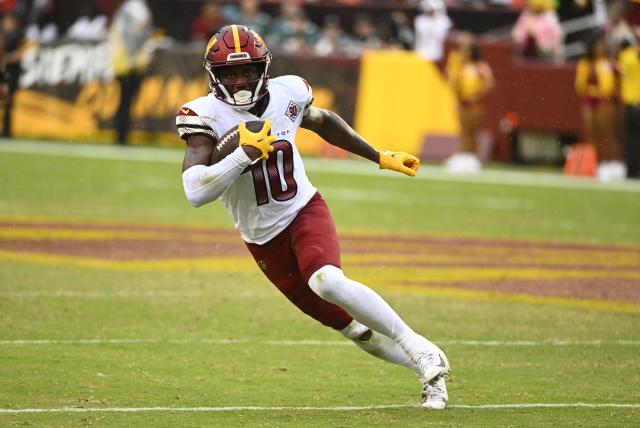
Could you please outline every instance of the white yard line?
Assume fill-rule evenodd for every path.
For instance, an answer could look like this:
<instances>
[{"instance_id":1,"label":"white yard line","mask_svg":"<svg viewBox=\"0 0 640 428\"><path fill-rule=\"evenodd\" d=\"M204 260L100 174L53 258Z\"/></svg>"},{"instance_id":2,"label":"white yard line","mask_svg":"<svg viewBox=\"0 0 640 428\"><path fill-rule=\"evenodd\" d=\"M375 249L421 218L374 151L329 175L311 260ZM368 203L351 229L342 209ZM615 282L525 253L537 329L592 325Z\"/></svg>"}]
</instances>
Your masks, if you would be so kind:
<instances>
[{"instance_id":1,"label":"white yard line","mask_svg":"<svg viewBox=\"0 0 640 428\"><path fill-rule=\"evenodd\" d=\"M0 346L43 345L91 345L116 344L120 345L155 344L200 344L223 345L248 343L275 346L352 346L351 342L347 340L266 340L257 341L250 339L159 339L148 338L144 339L30 339L0 340ZM586 346L597 347L607 345L632 346L640 346L640 340L581 340L549 339L547 340L527 341L467 340L451 340L437 341L438 345L447 346L507 347L540 347L549 346L553 347L566 346Z\"/></svg>"},{"instance_id":2,"label":"white yard line","mask_svg":"<svg viewBox=\"0 0 640 428\"><path fill-rule=\"evenodd\" d=\"M510 403L508 404L483 404L477 405L455 404L448 405L448 408L469 409L525 409L548 408L633 408L631 409L640 408L640 403Z\"/></svg>"},{"instance_id":3,"label":"white yard line","mask_svg":"<svg viewBox=\"0 0 640 428\"><path fill-rule=\"evenodd\" d=\"M56 156L80 158L146 162L165 163L173 163L180 162L184 153L182 150L147 147L122 147L111 145L87 144L72 144L48 142L42 142L31 140L13 140L0 143L0 152L27 154L41 156Z\"/></svg>"},{"instance_id":4,"label":"white yard line","mask_svg":"<svg viewBox=\"0 0 640 428\"><path fill-rule=\"evenodd\" d=\"M0 409L0 414L23 414L46 413L135 413L158 412L178 412L199 413L222 412L254 411L352 411L420 408L416 404L391 404L389 405L345 406L238 406L212 407L118 407L104 408L88 407L36 408L20 408L14 409L8 408ZM625 408L636 409L640 408L640 403L510 403L506 404L452 404L447 407L451 409L495 410L512 409L538 409L561 408L581 408L598 409Z\"/></svg>"},{"instance_id":5,"label":"white yard line","mask_svg":"<svg viewBox=\"0 0 640 428\"><path fill-rule=\"evenodd\" d=\"M119 345L158 344L208 344L223 345L241 343L248 343L248 340L222 339L182 340L140 339L38 339L34 340L0 340L0 346L25 345L92 345L115 344Z\"/></svg>"},{"instance_id":6,"label":"white yard line","mask_svg":"<svg viewBox=\"0 0 640 428\"><path fill-rule=\"evenodd\" d=\"M416 199L410 196L403 196L391 190L368 190L364 193L362 188L342 186L343 187L329 186L322 186L320 190L323 196L327 199L333 199L344 200L352 202L363 202L373 204L385 204L409 206L439 207L446 208L469 206L477 208L501 211L529 211L536 208L530 200L522 198L498 197L470 197L463 200L453 197L449 198L440 196L433 198Z\"/></svg>"},{"instance_id":7,"label":"white yard line","mask_svg":"<svg viewBox=\"0 0 640 428\"><path fill-rule=\"evenodd\" d=\"M180 297L202 297L205 293L201 291L160 290L136 291L132 291L122 290L109 292L95 291L89 291L41 290L23 291L7 291L9 292L0 291L0 297L15 298L36 298L40 297L63 298L109 299L114 298L157 298Z\"/></svg>"},{"instance_id":8,"label":"white yard line","mask_svg":"<svg viewBox=\"0 0 640 428\"><path fill-rule=\"evenodd\" d=\"M599 183L592 180L570 178L558 173L509 170L485 169L474 175L453 175L448 173L440 166L425 165L414 179L452 182L479 183L531 187L562 188L630 192L640 192L640 180L615 183ZM146 147L122 147L111 145L55 143L30 140L14 140L0 142L0 152L48 156L57 156L125 161L154 162L180 164L185 151L177 149ZM380 171L368 162L355 159L342 160L314 158L305 158L305 168L312 172L336 173L363 176L384 176L392 178L404 178L399 174L387 171Z\"/></svg>"}]
</instances>

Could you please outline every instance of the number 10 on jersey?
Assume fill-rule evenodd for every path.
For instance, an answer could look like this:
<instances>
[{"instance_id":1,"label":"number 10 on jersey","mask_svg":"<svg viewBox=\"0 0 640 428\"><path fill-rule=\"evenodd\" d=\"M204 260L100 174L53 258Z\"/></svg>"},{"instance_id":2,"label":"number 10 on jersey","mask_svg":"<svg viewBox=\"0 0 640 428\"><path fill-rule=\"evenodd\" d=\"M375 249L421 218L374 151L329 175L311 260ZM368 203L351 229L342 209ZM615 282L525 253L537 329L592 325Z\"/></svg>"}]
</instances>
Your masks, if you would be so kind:
<instances>
[{"instance_id":1,"label":"number 10 on jersey","mask_svg":"<svg viewBox=\"0 0 640 428\"><path fill-rule=\"evenodd\" d=\"M293 148L290 142L283 140L277 140L272 145L274 149L267 160L255 163L251 168L256 198L256 202L258 206L268 204L270 200L269 195L270 190L272 200L283 202L291 199L297 194L297 184L294 178ZM270 185L267 188L267 179ZM265 167L266 169L266 178L265 175Z\"/></svg>"}]
</instances>

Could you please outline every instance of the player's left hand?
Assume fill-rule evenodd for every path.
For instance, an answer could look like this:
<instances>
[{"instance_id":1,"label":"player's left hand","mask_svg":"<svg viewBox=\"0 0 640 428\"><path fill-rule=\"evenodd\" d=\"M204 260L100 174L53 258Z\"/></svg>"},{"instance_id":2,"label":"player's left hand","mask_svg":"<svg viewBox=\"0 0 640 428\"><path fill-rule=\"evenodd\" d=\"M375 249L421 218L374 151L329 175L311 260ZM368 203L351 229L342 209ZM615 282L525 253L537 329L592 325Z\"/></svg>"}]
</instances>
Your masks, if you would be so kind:
<instances>
[{"instance_id":1,"label":"player's left hand","mask_svg":"<svg viewBox=\"0 0 640 428\"><path fill-rule=\"evenodd\" d=\"M420 164L420 160L416 157L410 154L403 152L393 152L384 150L379 152L379 163L380 169L388 169L403 173L409 176L415 176Z\"/></svg>"}]
</instances>

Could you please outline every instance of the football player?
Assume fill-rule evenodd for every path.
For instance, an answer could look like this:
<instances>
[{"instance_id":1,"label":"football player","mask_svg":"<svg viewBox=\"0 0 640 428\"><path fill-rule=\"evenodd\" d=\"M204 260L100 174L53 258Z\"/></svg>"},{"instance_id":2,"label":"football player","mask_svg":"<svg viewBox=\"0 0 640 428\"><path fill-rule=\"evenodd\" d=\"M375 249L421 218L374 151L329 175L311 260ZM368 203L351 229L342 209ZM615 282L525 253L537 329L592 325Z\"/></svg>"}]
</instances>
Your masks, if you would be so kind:
<instances>
[{"instance_id":1,"label":"football player","mask_svg":"<svg viewBox=\"0 0 640 428\"><path fill-rule=\"evenodd\" d=\"M298 308L321 323L338 331L368 353L389 362L402 365L414 371L422 382L423 408L445 409L448 398L444 377L451 370L446 356L437 346L412 330L378 294L366 286L346 277L341 269L340 252L335 226L324 200L306 176L302 160L294 141L299 127L313 131L329 143L377 163L381 169L390 169L414 177L419 166L418 158L403 152L379 151L372 147L335 113L312 106L312 89L303 78L290 75L269 79L271 55L262 38L254 31L242 25L230 25L222 28L210 39L205 52L204 67L209 78L210 93L187 103L178 111L176 123L180 137L186 141L187 147L183 163L183 186L188 201L195 207L220 199L228 210L243 240L266 277ZM231 153L211 166L212 154L220 136L238 126L239 146ZM262 130L254 133L248 130L244 123L257 120L265 122Z\"/></svg>"}]
</instances>

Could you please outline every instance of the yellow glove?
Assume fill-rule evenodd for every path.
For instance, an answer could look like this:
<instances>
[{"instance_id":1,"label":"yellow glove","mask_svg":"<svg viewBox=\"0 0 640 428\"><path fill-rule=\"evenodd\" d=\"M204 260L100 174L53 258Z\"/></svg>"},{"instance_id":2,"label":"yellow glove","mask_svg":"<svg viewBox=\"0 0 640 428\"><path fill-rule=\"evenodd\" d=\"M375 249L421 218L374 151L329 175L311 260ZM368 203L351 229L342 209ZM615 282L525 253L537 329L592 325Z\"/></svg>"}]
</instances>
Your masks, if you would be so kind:
<instances>
[{"instance_id":1,"label":"yellow glove","mask_svg":"<svg viewBox=\"0 0 640 428\"><path fill-rule=\"evenodd\" d=\"M403 152L392 152L384 150L379 152L379 161L380 169L388 169L403 173L409 176L415 176L420 164L420 160L416 157L410 154Z\"/></svg>"},{"instance_id":2,"label":"yellow glove","mask_svg":"<svg viewBox=\"0 0 640 428\"><path fill-rule=\"evenodd\" d=\"M261 130L255 133L247 129L245 123L241 122L238 127L239 133L239 145L244 146L246 145L254 147L260 151L261 155L259 159L268 159L270 153L274 150L271 144L276 140L275 136L269 134L271 127L271 120L266 120Z\"/></svg>"}]
</instances>

